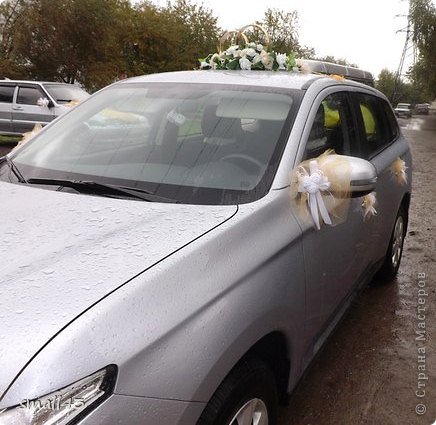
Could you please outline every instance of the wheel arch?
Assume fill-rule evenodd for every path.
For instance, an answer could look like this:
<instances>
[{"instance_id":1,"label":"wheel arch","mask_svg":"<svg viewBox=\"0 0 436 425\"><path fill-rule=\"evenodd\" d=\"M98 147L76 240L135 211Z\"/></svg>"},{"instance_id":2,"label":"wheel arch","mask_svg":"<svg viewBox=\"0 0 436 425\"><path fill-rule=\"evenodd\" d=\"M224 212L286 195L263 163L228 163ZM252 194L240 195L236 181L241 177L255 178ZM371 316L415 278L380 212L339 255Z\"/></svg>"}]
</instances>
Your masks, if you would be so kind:
<instances>
[{"instance_id":1,"label":"wheel arch","mask_svg":"<svg viewBox=\"0 0 436 425\"><path fill-rule=\"evenodd\" d=\"M284 334L278 331L273 331L263 337L251 347L238 363L247 358L256 358L264 362L270 367L274 374L276 381L279 398L279 401L283 404L287 402L287 390L290 373L291 359L290 350Z\"/></svg>"}]
</instances>

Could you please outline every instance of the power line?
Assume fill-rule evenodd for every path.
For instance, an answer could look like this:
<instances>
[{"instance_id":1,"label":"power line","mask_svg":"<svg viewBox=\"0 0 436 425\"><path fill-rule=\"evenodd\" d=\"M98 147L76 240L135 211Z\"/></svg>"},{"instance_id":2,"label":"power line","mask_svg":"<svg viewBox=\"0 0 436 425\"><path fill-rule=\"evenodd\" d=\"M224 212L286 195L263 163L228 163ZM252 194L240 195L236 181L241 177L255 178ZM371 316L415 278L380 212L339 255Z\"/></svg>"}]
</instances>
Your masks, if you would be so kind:
<instances>
[{"instance_id":1,"label":"power line","mask_svg":"<svg viewBox=\"0 0 436 425\"><path fill-rule=\"evenodd\" d=\"M396 32L406 32L406 38L401 57L397 71L395 75L394 86L391 94L390 99L393 104L399 100L399 94L398 89L400 85L404 67L405 59L410 57L412 54L412 63L415 64L416 62L417 50L415 44L413 40L413 32L412 28L411 15L412 9L411 0L409 0L409 12L407 16L408 21L406 27L401 29ZM405 16L403 15L396 15L399 16ZM412 53L409 53L411 49Z\"/></svg>"}]
</instances>

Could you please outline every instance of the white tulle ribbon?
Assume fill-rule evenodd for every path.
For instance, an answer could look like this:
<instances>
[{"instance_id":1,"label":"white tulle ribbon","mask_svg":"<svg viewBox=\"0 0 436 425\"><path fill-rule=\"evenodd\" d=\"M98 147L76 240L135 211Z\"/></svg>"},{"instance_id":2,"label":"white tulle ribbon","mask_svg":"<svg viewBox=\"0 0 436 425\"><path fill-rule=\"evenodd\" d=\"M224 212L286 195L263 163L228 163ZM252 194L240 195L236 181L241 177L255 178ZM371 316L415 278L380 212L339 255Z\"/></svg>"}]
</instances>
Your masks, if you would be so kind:
<instances>
[{"instance_id":1,"label":"white tulle ribbon","mask_svg":"<svg viewBox=\"0 0 436 425\"><path fill-rule=\"evenodd\" d=\"M37 100L37 105L41 107L48 107L49 103L50 103L48 99L46 98L42 98L42 97Z\"/></svg>"},{"instance_id":2,"label":"white tulle ribbon","mask_svg":"<svg viewBox=\"0 0 436 425\"><path fill-rule=\"evenodd\" d=\"M406 171L408 168L405 161L398 157L392 164L390 168L390 170L392 174L396 180L398 184L403 185L407 184L407 175Z\"/></svg>"},{"instance_id":3,"label":"white tulle ribbon","mask_svg":"<svg viewBox=\"0 0 436 425\"><path fill-rule=\"evenodd\" d=\"M366 195L363 200L362 205L363 210L364 214L364 220L371 218L373 216L377 215L377 211L375 207L377 202L376 195L373 191L372 193Z\"/></svg>"},{"instance_id":4,"label":"white tulle ribbon","mask_svg":"<svg viewBox=\"0 0 436 425\"><path fill-rule=\"evenodd\" d=\"M326 206L323 199L322 192L329 190L331 184L328 179L319 168L317 160L312 160L309 164L310 175L303 168L299 175L299 182L298 191L301 193L308 193L308 203L312 217L318 230L320 229L320 214L325 224L331 225L332 223Z\"/></svg>"}]
</instances>

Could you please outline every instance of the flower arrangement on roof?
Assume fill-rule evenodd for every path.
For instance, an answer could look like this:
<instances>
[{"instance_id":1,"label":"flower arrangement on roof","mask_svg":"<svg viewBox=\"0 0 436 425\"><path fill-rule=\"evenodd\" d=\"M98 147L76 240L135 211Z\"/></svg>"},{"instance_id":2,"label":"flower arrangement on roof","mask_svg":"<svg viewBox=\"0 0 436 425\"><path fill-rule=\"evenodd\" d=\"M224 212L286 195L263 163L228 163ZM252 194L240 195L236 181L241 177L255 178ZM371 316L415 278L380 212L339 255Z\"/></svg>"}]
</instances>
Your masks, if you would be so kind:
<instances>
[{"instance_id":1,"label":"flower arrangement on roof","mask_svg":"<svg viewBox=\"0 0 436 425\"><path fill-rule=\"evenodd\" d=\"M218 53L209 54L206 58L200 59L200 69L227 70L263 70L276 71L280 70L287 71L297 71L299 70L294 53L287 54L274 52L269 50L269 37L265 29L258 25L252 24L235 31L228 31L219 39ZM256 28L264 33L266 42L265 45L258 42L249 42L246 32L248 28ZM227 49L223 50L223 44L229 40L233 42ZM242 38L244 43L237 43Z\"/></svg>"}]
</instances>

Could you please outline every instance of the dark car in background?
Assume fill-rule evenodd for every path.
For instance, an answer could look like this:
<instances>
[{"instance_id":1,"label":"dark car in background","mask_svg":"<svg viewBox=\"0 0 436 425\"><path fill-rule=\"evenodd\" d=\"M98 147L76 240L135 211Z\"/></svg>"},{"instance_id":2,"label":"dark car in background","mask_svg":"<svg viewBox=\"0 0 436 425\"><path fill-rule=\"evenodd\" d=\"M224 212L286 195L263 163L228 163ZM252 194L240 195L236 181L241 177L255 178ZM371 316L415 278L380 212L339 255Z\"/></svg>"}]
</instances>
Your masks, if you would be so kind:
<instances>
[{"instance_id":1,"label":"dark car in background","mask_svg":"<svg viewBox=\"0 0 436 425\"><path fill-rule=\"evenodd\" d=\"M415 107L415 113L418 114L428 115L430 110L430 104L428 103L423 103L421 104L417 104Z\"/></svg>"}]
</instances>

